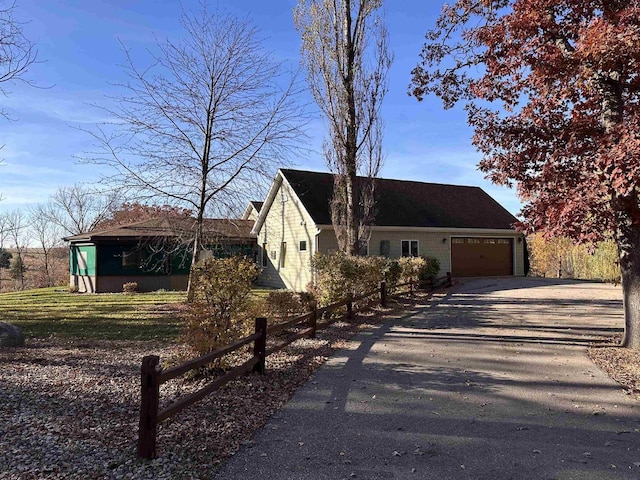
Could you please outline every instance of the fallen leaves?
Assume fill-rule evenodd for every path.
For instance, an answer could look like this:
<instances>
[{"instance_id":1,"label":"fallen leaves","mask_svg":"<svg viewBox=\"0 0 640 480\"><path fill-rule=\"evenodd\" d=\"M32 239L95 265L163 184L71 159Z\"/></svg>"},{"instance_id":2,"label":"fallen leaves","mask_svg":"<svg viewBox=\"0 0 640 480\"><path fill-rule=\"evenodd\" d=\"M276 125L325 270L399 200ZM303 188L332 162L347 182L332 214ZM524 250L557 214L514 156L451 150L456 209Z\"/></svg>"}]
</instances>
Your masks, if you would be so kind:
<instances>
[{"instance_id":1,"label":"fallen leaves","mask_svg":"<svg viewBox=\"0 0 640 480\"><path fill-rule=\"evenodd\" d=\"M631 349L614 346L610 347L595 347L589 348L588 353L593 362L605 371L612 378L624 387L627 393L633 395L640 400L640 352Z\"/></svg>"},{"instance_id":2,"label":"fallen leaves","mask_svg":"<svg viewBox=\"0 0 640 480\"><path fill-rule=\"evenodd\" d=\"M52 468L51 478L79 479L90 478L193 478L193 472L198 472L198 478L210 478L217 465L244 445L257 448L250 439L289 398L298 387L308 381L315 369L364 325L375 324L401 310L402 303L395 308L359 316L350 323L338 322L328 329L318 332L318 339L301 339L282 351L267 358L268 376L253 374L232 382L183 412L160 425L158 439L159 458L151 462L142 462L135 457L140 391L140 360L144 355L159 354L163 363L188 355L183 346L147 341L77 341L53 338L31 342L31 346L7 354L0 350L2 385L0 389L0 434L0 462L3 472L24 472L24 478L42 478L42 467ZM163 403L198 390L209 380L200 379L178 379L163 385L161 397ZM260 458L267 458L267 453L255 453ZM296 442L301 449L305 442Z\"/></svg>"}]
</instances>

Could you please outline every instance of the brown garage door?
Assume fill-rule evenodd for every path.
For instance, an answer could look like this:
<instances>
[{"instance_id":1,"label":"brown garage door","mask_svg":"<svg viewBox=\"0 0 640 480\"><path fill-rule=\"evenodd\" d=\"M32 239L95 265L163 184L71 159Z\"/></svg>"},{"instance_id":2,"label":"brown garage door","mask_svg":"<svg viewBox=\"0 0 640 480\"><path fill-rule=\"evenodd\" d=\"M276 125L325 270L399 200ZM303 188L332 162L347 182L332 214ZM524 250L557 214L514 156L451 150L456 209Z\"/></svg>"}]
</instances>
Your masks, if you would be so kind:
<instances>
[{"instance_id":1,"label":"brown garage door","mask_svg":"<svg viewBox=\"0 0 640 480\"><path fill-rule=\"evenodd\" d=\"M503 238L452 238L451 243L452 271L453 276L461 277L478 276L501 276L513 274L513 239Z\"/></svg>"}]
</instances>

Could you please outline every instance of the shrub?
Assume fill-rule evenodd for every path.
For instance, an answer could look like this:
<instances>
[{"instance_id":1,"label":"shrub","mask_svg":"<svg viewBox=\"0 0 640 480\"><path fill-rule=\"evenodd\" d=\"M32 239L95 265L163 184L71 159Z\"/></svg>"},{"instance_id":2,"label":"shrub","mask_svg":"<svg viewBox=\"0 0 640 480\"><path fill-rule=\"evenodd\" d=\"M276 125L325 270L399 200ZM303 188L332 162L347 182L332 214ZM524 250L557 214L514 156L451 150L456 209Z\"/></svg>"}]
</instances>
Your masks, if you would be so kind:
<instances>
[{"instance_id":1,"label":"shrub","mask_svg":"<svg viewBox=\"0 0 640 480\"><path fill-rule=\"evenodd\" d=\"M135 293L138 289L138 284L135 282L128 282L123 284L123 292L126 294L131 294Z\"/></svg>"},{"instance_id":2,"label":"shrub","mask_svg":"<svg viewBox=\"0 0 640 480\"><path fill-rule=\"evenodd\" d=\"M398 261L401 271L401 283L412 282L417 280L420 272L422 268L424 268L426 261L421 257L401 257Z\"/></svg>"},{"instance_id":3,"label":"shrub","mask_svg":"<svg viewBox=\"0 0 640 480\"><path fill-rule=\"evenodd\" d=\"M18 280L24 280L24 275L27 271L27 267L21 255L16 255L18 256L14 257L9 269L9 275L11 279Z\"/></svg>"},{"instance_id":4,"label":"shrub","mask_svg":"<svg viewBox=\"0 0 640 480\"><path fill-rule=\"evenodd\" d=\"M313 300L308 293L300 293L287 290L274 290L268 294L264 302L265 310L270 321L274 321L274 323L278 323L290 317L294 317L298 315L303 315L311 310L311 301Z\"/></svg>"},{"instance_id":5,"label":"shrub","mask_svg":"<svg viewBox=\"0 0 640 480\"><path fill-rule=\"evenodd\" d=\"M400 282L402 274L402 268L398 260L388 260L385 265L383 269L383 277L386 281L387 287L393 289Z\"/></svg>"},{"instance_id":6,"label":"shrub","mask_svg":"<svg viewBox=\"0 0 640 480\"><path fill-rule=\"evenodd\" d=\"M14 256L4 248L0 248L0 269L6 269L10 268L11 264L11 260Z\"/></svg>"},{"instance_id":7,"label":"shrub","mask_svg":"<svg viewBox=\"0 0 640 480\"><path fill-rule=\"evenodd\" d=\"M436 258L425 256L423 256L424 263L421 267L418 272L418 279L422 285L427 284L432 282L437 276L440 270L440 262Z\"/></svg>"},{"instance_id":8,"label":"shrub","mask_svg":"<svg viewBox=\"0 0 640 480\"><path fill-rule=\"evenodd\" d=\"M269 293L266 298L266 305L267 317L278 320L284 319L304 313L307 311L299 293L286 290L276 290Z\"/></svg>"},{"instance_id":9,"label":"shrub","mask_svg":"<svg viewBox=\"0 0 640 480\"><path fill-rule=\"evenodd\" d=\"M307 286L309 292L318 302L321 307L344 300L349 293L356 296L378 289L381 281L385 280L388 288L393 289L397 284L418 280L422 283L428 283L436 277L440 269L440 265L437 259L430 257L404 257L398 260L387 259L383 257L368 257L352 256L340 252L332 254L317 254L313 257L311 265L315 275L315 282Z\"/></svg>"},{"instance_id":10,"label":"shrub","mask_svg":"<svg viewBox=\"0 0 640 480\"><path fill-rule=\"evenodd\" d=\"M381 257L369 257L351 256L340 252L332 254L317 254L313 257L311 265L315 275L315 283L308 286L308 290L322 307L343 300L349 293L356 296L378 288L380 283L384 277L384 273L388 268L389 260Z\"/></svg>"},{"instance_id":11,"label":"shrub","mask_svg":"<svg viewBox=\"0 0 640 480\"><path fill-rule=\"evenodd\" d=\"M256 313L251 295L252 283L257 277L260 269L251 261L237 256L223 259L209 258L193 267L192 277L193 299L188 305L187 322L182 338L197 354L202 355L229 344L251 333ZM216 364L224 367L224 358Z\"/></svg>"},{"instance_id":12,"label":"shrub","mask_svg":"<svg viewBox=\"0 0 640 480\"><path fill-rule=\"evenodd\" d=\"M436 258L425 256L420 257L403 257L398 260L401 271L401 282L404 283L412 281L419 281L422 286L424 286L436 278L440 268L440 263Z\"/></svg>"}]
</instances>

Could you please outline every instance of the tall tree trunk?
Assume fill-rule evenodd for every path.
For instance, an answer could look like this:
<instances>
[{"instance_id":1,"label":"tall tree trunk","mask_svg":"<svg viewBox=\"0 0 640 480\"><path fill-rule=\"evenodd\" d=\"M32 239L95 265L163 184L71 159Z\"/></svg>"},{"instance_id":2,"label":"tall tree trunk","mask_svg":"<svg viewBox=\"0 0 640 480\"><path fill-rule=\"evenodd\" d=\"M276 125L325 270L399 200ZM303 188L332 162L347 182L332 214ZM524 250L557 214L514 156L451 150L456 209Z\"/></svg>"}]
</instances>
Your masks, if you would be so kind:
<instances>
[{"instance_id":1,"label":"tall tree trunk","mask_svg":"<svg viewBox=\"0 0 640 480\"><path fill-rule=\"evenodd\" d=\"M616 200L620 207L617 212L617 221L618 227L617 240L623 295L625 322L625 331L622 346L640 350L640 208L637 194L628 198Z\"/></svg>"},{"instance_id":2,"label":"tall tree trunk","mask_svg":"<svg viewBox=\"0 0 640 480\"><path fill-rule=\"evenodd\" d=\"M357 211L358 211L358 201L357 178L355 173L347 175L346 180L346 196L347 194L346 205L347 209L346 213L346 217L348 237L347 252L351 255L358 255L359 251L359 240L358 236L359 226Z\"/></svg>"},{"instance_id":3,"label":"tall tree trunk","mask_svg":"<svg viewBox=\"0 0 640 480\"><path fill-rule=\"evenodd\" d=\"M53 282L52 281L50 268L49 263L50 263L49 258L49 250L45 248L43 248L44 264L44 268L46 277L47 287L51 287Z\"/></svg>"},{"instance_id":4,"label":"tall tree trunk","mask_svg":"<svg viewBox=\"0 0 640 480\"><path fill-rule=\"evenodd\" d=\"M357 212L358 207L357 172L358 141L357 126L358 122L355 95L355 47L353 35L351 12L351 0L344 1L345 15L344 35L346 40L345 46L347 59L346 76L344 80L347 101L346 149L345 153L346 173L346 226L348 234L347 253L354 255L359 254L359 242L358 235L359 225Z\"/></svg>"},{"instance_id":5,"label":"tall tree trunk","mask_svg":"<svg viewBox=\"0 0 640 480\"><path fill-rule=\"evenodd\" d=\"M202 210L197 215L193 245L193 248L191 264L189 271L189 275L187 289L187 301L189 302L193 301L194 295L194 266L197 264L201 257L203 238L203 215Z\"/></svg>"}]
</instances>

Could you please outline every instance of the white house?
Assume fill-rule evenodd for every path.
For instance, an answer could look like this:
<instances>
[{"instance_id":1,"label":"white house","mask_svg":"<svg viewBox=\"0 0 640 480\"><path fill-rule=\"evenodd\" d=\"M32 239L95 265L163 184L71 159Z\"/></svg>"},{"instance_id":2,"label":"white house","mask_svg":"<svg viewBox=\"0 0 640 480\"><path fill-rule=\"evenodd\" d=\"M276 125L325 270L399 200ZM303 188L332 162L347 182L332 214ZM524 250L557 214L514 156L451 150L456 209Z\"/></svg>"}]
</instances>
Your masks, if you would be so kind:
<instances>
[{"instance_id":1,"label":"white house","mask_svg":"<svg viewBox=\"0 0 640 480\"><path fill-rule=\"evenodd\" d=\"M384 179L375 179L376 213L368 248L368 255L382 255L393 258L404 256L428 255L439 259L442 275L450 271L454 277L525 275L525 247L523 235L512 227L518 220L479 187L462 186ZM333 187L333 176L327 173L280 169L277 174L264 203L258 207L250 205L245 213L247 219L257 216L252 233L257 235L259 259L264 270L259 280L263 285L302 291L312 279L310 260L316 252L327 253L338 249L335 233L331 222L329 204Z\"/></svg>"}]
</instances>

